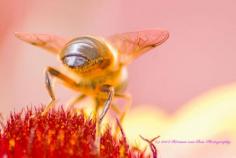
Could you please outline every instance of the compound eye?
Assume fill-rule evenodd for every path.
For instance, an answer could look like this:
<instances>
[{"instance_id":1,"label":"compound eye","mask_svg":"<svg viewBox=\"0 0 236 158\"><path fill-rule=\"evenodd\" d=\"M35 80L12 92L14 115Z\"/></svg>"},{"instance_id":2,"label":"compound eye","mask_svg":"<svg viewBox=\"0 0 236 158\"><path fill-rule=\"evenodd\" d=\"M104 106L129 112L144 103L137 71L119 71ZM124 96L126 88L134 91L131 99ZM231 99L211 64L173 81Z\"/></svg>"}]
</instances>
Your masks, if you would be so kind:
<instances>
[{"instance_id":1,"label":"compound eye","mask_svg":"<svg viewBox=\"0 0 236 158\"><path fill-rule=\"evenodd\" d=\"M63 63L69 67L74 68L76 67L77 68L83 67L87 65L90 65L90 68L92 67L91 65L95 65L95 62L93 62L101 56L100 47L101 44L97 41L96 40L89 37L79 37L69 42L63 50L62 58L61 59Z\"/></svg>"},{"instance_id":2,"label":"compound eye","mask_svg":"<svg viewBox=\"0 0 236 158\"><path fill-rule=\"evenodd\" d=\"M89 59L84 56L83 56L79 54L71 55L73 54L66 56L63 58L63 62L70 67L79 67L85 65L89 62Z\"/></svg>"}]
</instances>

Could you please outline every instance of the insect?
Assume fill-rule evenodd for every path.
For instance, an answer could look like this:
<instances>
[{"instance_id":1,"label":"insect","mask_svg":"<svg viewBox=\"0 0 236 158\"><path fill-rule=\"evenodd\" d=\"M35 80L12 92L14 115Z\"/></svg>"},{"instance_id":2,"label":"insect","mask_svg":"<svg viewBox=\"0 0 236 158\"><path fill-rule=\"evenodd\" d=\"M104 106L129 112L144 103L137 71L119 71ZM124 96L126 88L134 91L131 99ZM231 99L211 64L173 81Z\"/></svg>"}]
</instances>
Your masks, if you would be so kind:
<instances>
[{"instance_id":1,"label":"insect","mask_svg":"<svg viewBox=\"0 0 236 158\"><path fill-rule=\"evenodd\" d=\"M53 67L47 67L45 74L45 81L46 87L51 99L51 101L45 109L44 114L53 106L56 99L53 88L53 78L61 81L66 86L76 91L80 92L80 95L73 99L70 104L69 108L86 97L89 96L93 97L96 101L96 111L102 109L98 117L100 124L110 107L117 110L118 108L111 104L114 97L122 98L130 101L130 97L124 92L127 84L127 65L131 63L135 59L149 50L161 44L168 39L169 35L168 31L159 29L153 29L151 30L147 30L117 34L104 38L92 36L84 36L68 39L62 38L57 36L45 34L17 33L15 34L18 38L35 46L41 47L57 56L66 70L66 74Z\"/></svg>"}]
</instances>

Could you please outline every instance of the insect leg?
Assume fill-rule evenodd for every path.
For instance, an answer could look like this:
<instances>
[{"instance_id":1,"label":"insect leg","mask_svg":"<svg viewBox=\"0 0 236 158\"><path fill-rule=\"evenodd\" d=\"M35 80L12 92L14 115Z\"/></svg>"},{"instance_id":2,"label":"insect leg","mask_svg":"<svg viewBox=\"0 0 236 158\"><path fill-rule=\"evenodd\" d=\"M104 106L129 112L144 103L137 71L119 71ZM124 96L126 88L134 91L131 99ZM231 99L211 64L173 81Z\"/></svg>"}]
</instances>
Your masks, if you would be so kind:
<instances>
[{"instance_id":1,"label":"insect leg","mask_svg":"<svg viewBox=\"0 0 236 158\"><path fill-rule=\"evenodd\" d=\"M124 112L121 114L120 115L119 120L122 124L123 119L125 116L126 112L130 107L132 103L132 99L130 95L128 94L115 93L115 95L114 96L118 98L122 98L122 99L126 100L127 104L126 102L124 109ZM112 109L119 114L120 113L122 113L120 111L116 106L117 105L113 105ZM119 110L119 112L117 111Z\"/></svg>"},{"instance_id":2,"label":"insect leg","mask_svg":"<svg viewBox=\"0 0 236 158\"><path fill-rule=\"evenodd\" d=\"M51 98L51 101L50 102L42 113L42 115L46 114L49 110L50 109L53 107L56 99L55 96L53 89L53 85L52 81L54 81L51 79L55 78L59 79L66 85L73 88L73 87L77 86L77 90L79 87L79 83L78 85L75 81L63 74L61 72L54 68L50 67L48 67L45 72L45 82L47 90Z\"/></svg>"},{"instance_id":3,"label":"insect leg","mask_svg":"<svg viewBox=\"0 0 236 158\"><path fill-rule=\"evenodd\" d=\"M45 115L49 110L49 108L50 110L52 106L53 108L56 99L55 96L54 92L53 91L52 84L52 80L51 75L53 76L51 72L51 70L50 72L48 68L47 71L45 73L45 83L49 96L50 94L51 100L49 104L48 104L42 113L42 115Z\"/></svg>"},{"instance_id":4,"label":"insect leg","mask_svg":"<svg viewBox=\"0 0 236 158\"><path fill-rule=\"evenodd\" d=\"M103 105L104 101L102 99L96 98L95 97L95 101L96 105L95 103L94 115L96 119L97 121L98 119L98 115L99 117L98 113L99 107L101 107Z\"/></svg>"},{"instance_id":5,"label":"insect leg","mask_svg":"<svg viewBox=\"0 0 236 158\"><path fill-rule=\"evenodd\" d=\"M123 121L127 111L130 107L132 102L132 99L130 95L128 94L115 93L115 97L120 98L121 98L127 101L127 103L125 105L123 113L117 106L118 105L113 104L111 107L113 111L117 113L119 116L118 118L120 123L122 124ZM119 129L118 125L117 127L116 125L115 132L115 137L117 136Z\"/></svg>"},{"instance_id":6,"label":"insect leg","mask_svg":"<svg viewBox=\"0 0 236 158\"><path fill-rule=\"evenodd\" d=\"M103 85L105 86L102 86L100 95L105 95L103 94L107 95L107 98L104 104L104 106L102 112L99 117L99 123L101 123L104 117L109 109L111 105L112 99L114 95L114 88L112 86L108 85Z\"/></svg>"},{"instance_id":7,"label":"insect leg","mask_svg":"<svg viewBox=\"0 0 236 158\"><path fill-rule=\"evenodd\" d=\"M99 98L105 98L105 97L107 98L104 102L103 108L101 113L98 117L97 110L95 112L97 124L96 127L97 128L96 131L96 139L95 144L98 150L98 153L100 153L100 146L101 130L101 125L102 121L105 116L111 105L112 99L114 95L114 88L112 86L108 85L103 85L100 89L100 93L99 91L97 98L98 96L97 103L98 103L96 107L97 108L99 108L100 103Z\"/></svg>"},{"instance_id":8,"label":"insect leg","mask_svg":"<svg viewBox=\"0 0 236 158\"><path fill-rule=\"evenodd\" d=\"M116 114L120 115L121 114L121 110L118 108L116 104L112 104L111 107L111 108ZM120 121L120 120L119 119L119 121Z\"/></svg>"},{"instance_id":9,"label":"insect leg","mask_svg":"<svg viewBox=\"0 0 236 158\"><path fill-rule=\"evenodd\" d=\"M70 100L67 105L67 108L69 111L74 110L74 105L84 99L86 96L87 95L83 94L81 95L76 97Z\"/></svg>"}]
</instances>

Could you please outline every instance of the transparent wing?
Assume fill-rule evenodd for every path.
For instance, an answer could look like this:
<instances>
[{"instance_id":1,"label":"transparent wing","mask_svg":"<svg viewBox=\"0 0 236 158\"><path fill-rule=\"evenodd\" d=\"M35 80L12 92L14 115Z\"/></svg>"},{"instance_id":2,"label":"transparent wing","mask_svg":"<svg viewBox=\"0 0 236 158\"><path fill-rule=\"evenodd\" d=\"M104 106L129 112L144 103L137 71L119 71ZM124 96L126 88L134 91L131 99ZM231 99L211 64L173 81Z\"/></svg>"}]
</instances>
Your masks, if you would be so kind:
<instances>
[{"instance_id":1,"label":"transparent wing","mask_svg":"<svg viewBox=\"0 0 236 158\"><path fill-rule=\"evenodd\" d=\"M65 39L58 36L45 34L41 34L27 33L15 33L15 36L20 39L35 46L40 47L51 52L51 53L56 54L60 53L61 50L64 46L70 39Z\"/></svg>"},{"instance_id":2,"label":"transparent wing","mask_svg":"<svg viewBox=\"0 0 236 158\"><path fill-rule=\"evenodd\" d=\"M114 48L118 50L119 62L123 64L128 64L134 60L136 58L151 49L161 44L167 40L169 36L169 35L168 31L159 29L154 29L150 30L145 30L141 31L124 33L120 34L116 34L107 38L107 39Z\"/></svg>"}]
</instances>

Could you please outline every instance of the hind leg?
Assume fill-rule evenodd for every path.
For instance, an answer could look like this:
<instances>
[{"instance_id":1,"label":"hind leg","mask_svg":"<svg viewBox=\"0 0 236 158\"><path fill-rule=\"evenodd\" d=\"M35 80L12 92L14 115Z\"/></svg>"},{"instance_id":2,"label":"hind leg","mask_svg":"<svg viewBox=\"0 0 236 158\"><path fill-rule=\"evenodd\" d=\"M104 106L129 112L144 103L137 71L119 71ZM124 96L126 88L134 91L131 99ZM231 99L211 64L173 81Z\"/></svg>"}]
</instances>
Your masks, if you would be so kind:
<instances>
[{"instance_id":1,"label":"hind leg","mask_svg":"<svg viewBox=\"0 0 236 158\"><path fill-rule=\"evenodd\" d=\"M117 93L116 92L115 97L120 98L125 100L126 102L123 113L122 110L119 109L118 105L113 104L111 105L111 109L118 115L118 119L121 124L122 124L123 121L126 114L126 113L130 107L132 103L132 99L130 95L128 94L121 94ZM115 137L117 136L119 129L118 125L117 127L116 125L115 132Z\"/></svg>"},{"instance_id":2,"label":"hind leg","mask_svg":"<svg viewBox=\"0 0 236 158\"><path fill-rule=\"evenodd\" d=\"M124 110L122 113L117 106L118 105L112 105L113 112L114 110L117 114L118 112L119 117L119 121L122 122L122 121L125 116L127 111L130 107L132 103L132 99L130 95L128 94L115 93L117 94L113 95L117 98L120 98L126 101L125 108L124 106Z\"/></svg>"}]
</instances>

